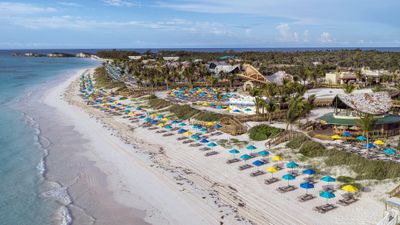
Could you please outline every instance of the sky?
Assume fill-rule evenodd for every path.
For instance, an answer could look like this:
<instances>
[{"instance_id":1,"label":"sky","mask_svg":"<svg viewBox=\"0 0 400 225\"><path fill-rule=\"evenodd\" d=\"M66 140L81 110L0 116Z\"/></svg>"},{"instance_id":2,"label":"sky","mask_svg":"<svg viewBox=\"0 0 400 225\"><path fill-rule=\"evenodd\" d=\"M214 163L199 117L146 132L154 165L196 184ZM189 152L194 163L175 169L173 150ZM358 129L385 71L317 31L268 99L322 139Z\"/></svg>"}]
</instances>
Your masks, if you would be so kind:
<instances>
[{"instance_id":1,"label":"sky","mask_svg":"<svg viewBox=\"0 0 400 225\"><path fill-rule=\"evenodd\" d=\"M298 47L400 47L400 0L231 0L32 0L28 1L24 0L0 1L0 49L93 48L265 48Z\"/></svg>"}]
</instances>

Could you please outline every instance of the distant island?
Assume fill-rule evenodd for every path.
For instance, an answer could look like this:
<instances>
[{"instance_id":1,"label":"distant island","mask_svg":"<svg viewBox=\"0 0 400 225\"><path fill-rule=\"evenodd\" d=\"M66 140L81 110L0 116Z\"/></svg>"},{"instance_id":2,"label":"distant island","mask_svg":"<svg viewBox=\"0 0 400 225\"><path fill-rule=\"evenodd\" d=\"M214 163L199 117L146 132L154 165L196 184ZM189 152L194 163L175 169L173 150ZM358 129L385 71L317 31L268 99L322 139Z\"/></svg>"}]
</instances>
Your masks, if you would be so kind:
<instances>
[{"instance_id":1,"label":"distant island","mask_svg":"<svg viewBox=\"0 0 400 225\"><path fill-rule=\"evenodd\" d=\"M92 56L92 54L84 52L81 52L76 54L62 53L56 52L44 54L40 53L26 52L22 52L20 53L14 53L13 56L24 57L48 57L65 58L69 57L86 58L91 58Z\"/></svg>"}]
</instances>

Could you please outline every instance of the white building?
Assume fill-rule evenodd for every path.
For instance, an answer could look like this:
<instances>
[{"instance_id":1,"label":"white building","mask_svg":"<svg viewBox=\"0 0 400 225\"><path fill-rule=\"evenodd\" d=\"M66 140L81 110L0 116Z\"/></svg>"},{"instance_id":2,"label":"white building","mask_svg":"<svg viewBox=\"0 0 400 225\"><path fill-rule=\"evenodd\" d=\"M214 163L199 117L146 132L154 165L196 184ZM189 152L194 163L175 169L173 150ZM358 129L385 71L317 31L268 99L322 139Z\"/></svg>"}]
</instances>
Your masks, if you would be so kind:
<instances>
[{"instance_id":1,"label":"white building","mask_svg":"<svg viewBox=\"0 0 400 225\"><path fill-rule=\"evenodd\" d=\"M127 57L131 60L139 60L143 57L139 55L140 56L129 56Z\"/></svg>"},{"instance_id":2,"label":"white building","mask_svg":"<svg viewBox=\"0 0 400 225\"><path fill-rule=\"evenodd\" d=\"M357 80L357 77L355 73L350 71L344 71L342 72L332 72L326 73L325 78L326 83L331 84L343 84Z\"/></svg>"},{"instance_id":3,"label":"white building","mask_svg":"<svg viewBox=\"0 0 400 225\"><path fill-rule=\"evenodd\" d=\"M180 57L163 57L163 60L168 61L178 61Z\"/></svg>"}]
</instances>

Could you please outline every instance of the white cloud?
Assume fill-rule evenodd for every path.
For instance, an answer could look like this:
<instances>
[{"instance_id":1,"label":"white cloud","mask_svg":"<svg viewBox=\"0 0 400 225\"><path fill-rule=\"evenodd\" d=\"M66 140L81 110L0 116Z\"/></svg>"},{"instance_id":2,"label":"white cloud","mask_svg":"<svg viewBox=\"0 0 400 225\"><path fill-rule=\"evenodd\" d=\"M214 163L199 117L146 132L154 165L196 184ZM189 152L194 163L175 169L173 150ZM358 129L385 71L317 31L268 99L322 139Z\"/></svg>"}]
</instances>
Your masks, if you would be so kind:
<instances>
[{"instance_id":1,"label":"white cloud","mask_svg":"<svg viewBox=\"0 0 400 225\"><path fill-rule=\"evenodd\" d=\"M327 32L323 32L320 36L320 41L323 43L329 43L333 41L331 34Z\"/></svg>"},{"instance_id":2,"label":"white cloud","mask_svg":"<svg viewBox=\"0 0 400 225\"><path fill-rule=\"evenodd\" d=\"M58 11L54 8L50 7L42 7L30 4L23 3L7 2L0 2L0 14L1 16L14 15L24 15L31 14L50 13Z\"/></svg>"},{"instance_id":3,"label":"white cloud","mask_svg":"<svg viewBox=\"0 0 400 225\"><path fill-rule=\"evenodd\" d=\"M68 2L64 1L66 2L56 2L60 5L71 7L80 7L84 6L80 4L75 2Z\"/></svg>"},{"instance_id":4,"label":"white cloud","mask_svg":"<svg viewBox=\"0 0 400 225\"><path fill-rule=\"evenodd\" d=\"M299 36L297 32L292 32L290 29L289 23L288 25L286 22L275 27L279 34L279 39L280 41L291 42L297 42L299 38Z\"/></svg>"},{"instance_id":5,"label":"white cloud","mask_svg":"<svg viewBox=\"0 0 400 225\"><path fill-rule=\"evenodd\" d=\"M125 0L103 0L104 3L108 5L120 7L132 7L137 5L133 2Z\"/></svg>"},{"instance_id":6,"label":"white cloud","mask_svg":"<svg viewBox=\"0 0 400 225\"><path fill-rule=\"evenodd\" d=\"M307 30L306 29L303 33L303 42L309 42L310 41L309 38L309 31Z\"/></svg>"}]
</instances>

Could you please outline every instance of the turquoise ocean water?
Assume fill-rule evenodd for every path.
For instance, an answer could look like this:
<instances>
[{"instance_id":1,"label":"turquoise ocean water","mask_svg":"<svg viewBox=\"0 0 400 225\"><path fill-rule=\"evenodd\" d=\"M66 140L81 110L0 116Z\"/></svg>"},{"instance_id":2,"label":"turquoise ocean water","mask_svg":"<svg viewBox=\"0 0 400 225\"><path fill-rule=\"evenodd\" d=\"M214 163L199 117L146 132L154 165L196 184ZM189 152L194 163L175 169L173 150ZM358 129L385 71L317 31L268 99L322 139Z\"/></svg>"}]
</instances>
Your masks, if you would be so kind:
<instances>
[{"instance_id":1,"label":"turquoise ocean water","mask_svg":"<svg viewBox=\"0 0 400 225\"><path fill-rule=\"evenodd\" d=\"M55 219L55 215L61 204L52 197L52 193L48 191L48 184L45 178L45 165L42 158L47 155L46 148L47 140L40 138L38 126L30 117L28 112L23 113L18 106L20 101L41 86L58 79L69 71L94 66L97 62L88 59L68 58L35 58L15 57L11 56L12 52L0 51L0 174L0 224L8 225L41 225L61 223L68 224L69 219L67 213L63 219Z\"/></svg>"}]
</instances>

